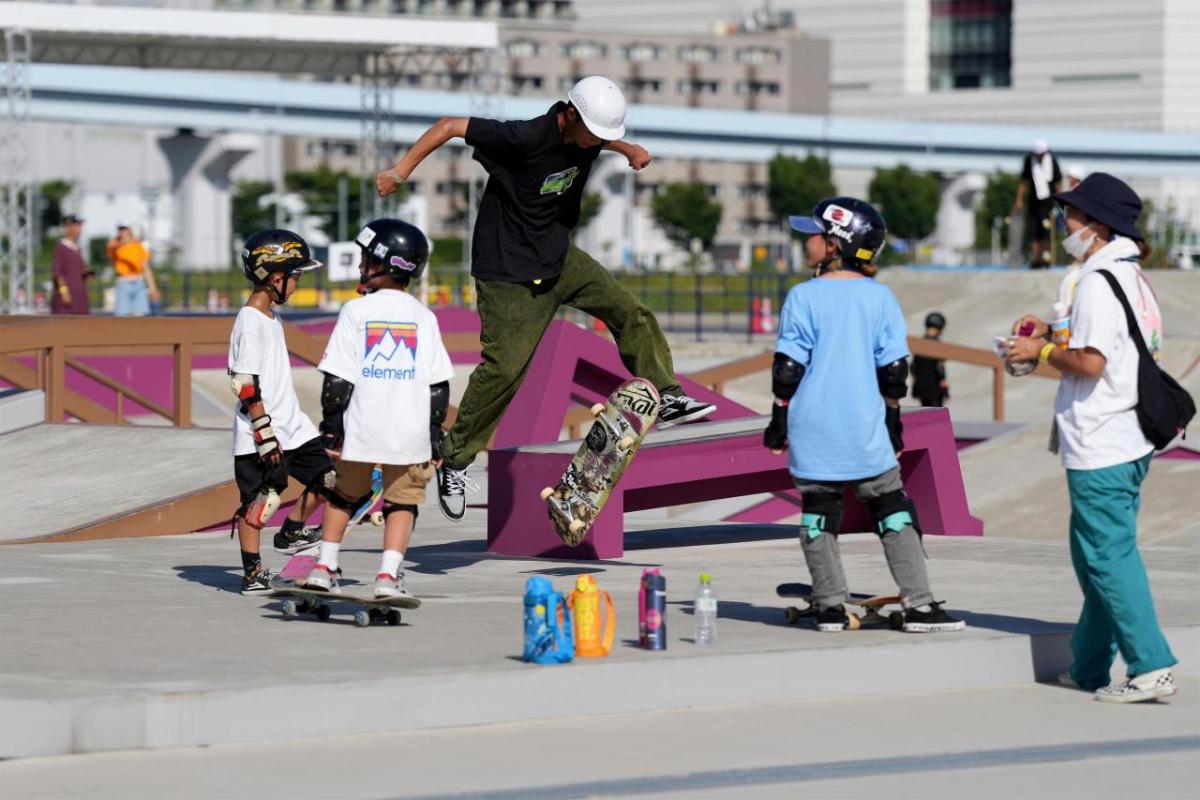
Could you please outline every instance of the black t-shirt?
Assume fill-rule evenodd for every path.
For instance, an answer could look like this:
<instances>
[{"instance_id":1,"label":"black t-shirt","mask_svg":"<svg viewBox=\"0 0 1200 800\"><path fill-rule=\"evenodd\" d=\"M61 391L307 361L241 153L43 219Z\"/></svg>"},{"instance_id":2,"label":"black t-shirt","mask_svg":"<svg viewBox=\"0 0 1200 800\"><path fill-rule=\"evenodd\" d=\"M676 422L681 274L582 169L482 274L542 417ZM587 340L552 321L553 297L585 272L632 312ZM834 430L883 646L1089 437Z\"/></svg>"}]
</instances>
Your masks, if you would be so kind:
<instances>
[{"instance_id":1,"label":"black t-shirt","mask_svg":"<svg viewBox=\"0 0 1200 800\"><path fill-rule=\"evenodd\" d=\"M1035 156L1031 153L1027 153L1024 158L1021 175L1021 180L1025 182L1027 187L1027 207L1032 214L1037 207L1039 213L1053 204L1053 194L1058 190L1054 187L1061 186L1062 176L1057 159L1051 154L1052 174L1050 189L1051 195L1044 199L1038 199L1034 188L1032 168L1032 161Z\"/></svg>"},{"instance_id":2,"label":"black t-shirt","mask_svg":"<svg viewBox=\"0 0 1200 800\"><path fill-rule=\"evenodd\" d=\"M586 149L563 143L556 116L567 104L558 102L544 115L528 120L506 122L475 117L469 118L465 143L475 148L474 157L490 174L477 215L472 248L472 274L479 278L521 282L556 277L561 271L569 245L569 232L578 224L583 191L592 166L603 146Z\"/></svg>"}]
</instances>

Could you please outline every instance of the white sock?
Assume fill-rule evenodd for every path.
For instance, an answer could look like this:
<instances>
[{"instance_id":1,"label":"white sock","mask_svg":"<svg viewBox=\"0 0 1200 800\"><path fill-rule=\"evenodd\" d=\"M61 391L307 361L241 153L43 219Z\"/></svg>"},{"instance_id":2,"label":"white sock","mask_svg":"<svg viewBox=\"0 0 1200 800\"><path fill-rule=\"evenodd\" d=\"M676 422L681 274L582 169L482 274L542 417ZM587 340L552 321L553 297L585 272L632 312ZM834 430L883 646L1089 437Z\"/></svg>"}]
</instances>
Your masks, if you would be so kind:
<instances>
[{"instance_id":1,"label":"white sock","mask_svg":"<svg viewBox=\"0 0 1200 800\"><path fill-rule=\"evenodd\" d=\"M318 564L327 567L330 572L335 572L338 568L338 555L341 543L322 540L320 544L320 548L318 560Z\"/></svg>"},{"instance_id":2,"label":"white sock","mask_svg":"<svg viewBox=\"0 0 1200 800\"><path fill-rule=\"evenodd\" d=\"M384 550L382 556L380 569L380 573L385 573L393 577L397 575L401 563L403 559L403 552L396 550Z\"/></svg>"}]
</instances>

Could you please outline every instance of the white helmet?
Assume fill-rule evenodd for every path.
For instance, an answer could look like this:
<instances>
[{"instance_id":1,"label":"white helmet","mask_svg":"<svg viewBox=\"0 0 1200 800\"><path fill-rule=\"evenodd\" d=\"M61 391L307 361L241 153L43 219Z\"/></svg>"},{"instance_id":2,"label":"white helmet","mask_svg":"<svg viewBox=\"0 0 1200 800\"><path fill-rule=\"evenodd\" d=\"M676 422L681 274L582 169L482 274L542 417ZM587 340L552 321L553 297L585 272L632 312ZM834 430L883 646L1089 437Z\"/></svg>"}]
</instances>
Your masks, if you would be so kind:
<instances>
[{"instance_id":1,"label":"white helmet","mask_svg":"<svg viewBox=\"0 0 1200 800\"><path fill-rule=\"evenodd\" d=\"M578 81L568 93L567 99L578 111L586 127L596 136L606 141L614 141L622 138L625 133L624 121L627 108L627 102L621 90L609 79L601 76L589 76Z\"/></svg>"}]
</instances>

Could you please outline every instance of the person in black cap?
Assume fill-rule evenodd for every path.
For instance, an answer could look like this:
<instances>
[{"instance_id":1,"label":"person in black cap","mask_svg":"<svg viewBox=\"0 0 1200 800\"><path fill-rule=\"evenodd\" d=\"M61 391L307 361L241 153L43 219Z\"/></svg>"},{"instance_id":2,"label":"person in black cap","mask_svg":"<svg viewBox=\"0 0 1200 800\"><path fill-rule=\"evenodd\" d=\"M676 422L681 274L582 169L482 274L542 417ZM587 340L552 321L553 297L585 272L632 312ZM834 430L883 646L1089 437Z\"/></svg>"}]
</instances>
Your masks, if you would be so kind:
<instances>
[{"instance_id":1,"label":"person in black cap","mask_svg":"<svg viewBox=\"0 0 1200 800\"><path fill-rule=\"evenodd\" d=\"M70 214L63 217L64 235L55 247L51 271L54 288L51 304L51 314L89 314L90 310L86 281L95 274L86 264L79 244L79 240L84 220L76 215Z\"/></svg>"},{"instance_id":2,"label":"person in black cap","mask_svg":"<svg viewBox=\"0 0 1200 800\"><path fill-rule=\"evenodd\" d=\"M1141 429L1137 416L1139 352L1132 336L1140 336L1156 360L1162 348L1162 319L1155 295L1138 264L1142 235L1137 227L1142 201L1128 185L1107 173L1093 173L1072 190L1055 195L1064 212L1068 235L1062 244L1070 255L1084 261L1071 310L1069 338L1060 346L1048 340L1048 324L1029 314L1016 322L1014 331L1027 322L1034 323L1033 336L1009 339L1008 361L1041 360L1063 373L1055 403L1055 424L1051 449L1062 454L1071 506L1070 553L1085 602L1071 641L1073 664L1058 677L1065 685L1094 692L1097 700L1126 703L1153 700L1177 692L1171 669L1176 662L1157 620L1145 570L1136 546L1140 487L1147 473L1154 448ZM1138 329L1131 332L1121 303L1102 270L1112 275L1134 311ZM1120 686L1109 686L1110 668L1118 651L1128 668L1128 679Z\"/></svg>"},{"instance_id":3,"label":"person in black cap","mask_svg":"<svg viewBox=\"0 0 1200 800\"><path fill-rule=\"evenodd\" d=\"M912 394L924 407L942 407L949 398L948 385L945 368L945 361L925 356L915 355L913 359L913 381ZM936 311L928 314L925 319L925 339L938 340L946 324L945 316L941 313Z\"/></svg>"}]
</instances>

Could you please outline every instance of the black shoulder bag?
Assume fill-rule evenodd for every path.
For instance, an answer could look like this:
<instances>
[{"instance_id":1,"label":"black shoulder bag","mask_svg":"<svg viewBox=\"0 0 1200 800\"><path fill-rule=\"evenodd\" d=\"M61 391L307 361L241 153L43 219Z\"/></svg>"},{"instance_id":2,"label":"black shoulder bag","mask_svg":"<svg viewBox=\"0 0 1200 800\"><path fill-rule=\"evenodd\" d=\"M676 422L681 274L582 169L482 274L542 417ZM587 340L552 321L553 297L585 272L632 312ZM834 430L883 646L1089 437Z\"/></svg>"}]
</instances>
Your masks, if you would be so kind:
<instances>
[{"instance_id":1,"label":"black shoulder bag","mask_svg":"<svg viewBox=\"0 0 1200 800\"><path fill-rule=\"evenodd\" d=\"M1160 367L1149 352L1128 299L1114 275L1107 270L1102 269L1097 272L1104 277L1123 307L1131 337L1137 347L1139 358L1137 383L1138 391L1138 401L1135 409L1141 430L1157 450L1161 450L1183 431L1195 415L1196 407L1192 398L1182 386Z\"/></svg>"}]
</instances>

